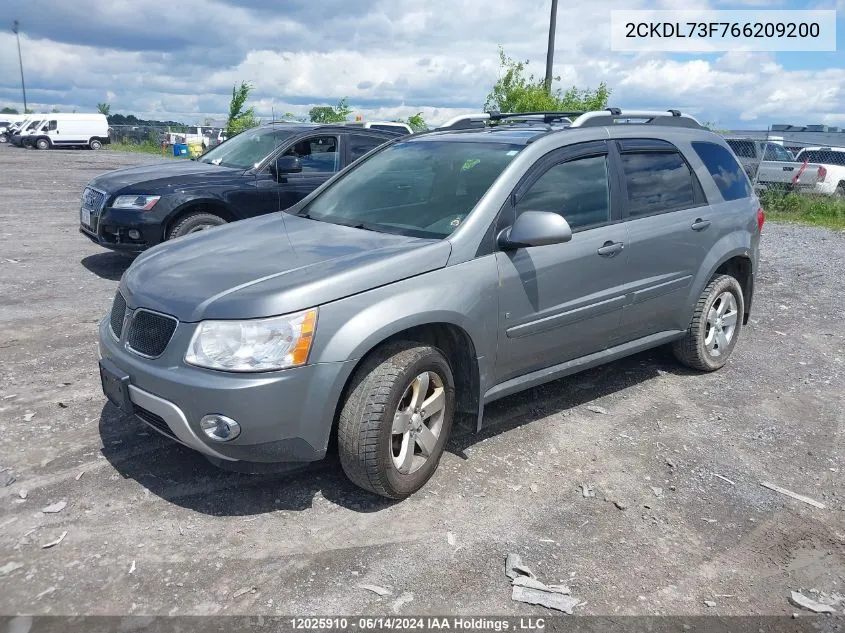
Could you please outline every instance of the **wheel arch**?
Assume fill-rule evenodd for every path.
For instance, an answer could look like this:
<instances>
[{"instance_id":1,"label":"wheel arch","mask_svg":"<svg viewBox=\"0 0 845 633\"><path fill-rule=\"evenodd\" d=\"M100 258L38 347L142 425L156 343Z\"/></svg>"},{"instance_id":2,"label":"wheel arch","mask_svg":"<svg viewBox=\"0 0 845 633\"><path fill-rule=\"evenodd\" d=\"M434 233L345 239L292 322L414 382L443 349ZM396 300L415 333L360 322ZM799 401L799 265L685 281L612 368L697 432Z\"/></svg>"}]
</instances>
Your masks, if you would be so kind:
<instances>
[{"instance_id":1,"label":"wheel arch","mask_svg":"<svg viewBox=\"0 0 845 633\"><path fill-rule=\"evenodd\" d=\"M690 307L686 316L686 324L692 317L692 313L698 298L712 278L718 274L729 274L737 279L743 291L743 324L747 324L749 317L754 288L754 278L755 266L750 246L743 246L735 245L734 247L722 252L721 257L716 257L711 250L711 255L704 263L699 274L693 283L688 303Z\"/></svg>"},{"instance_id":2,"label":"wheel arch","mask_svg":"<svg viewBox=\"0 0 845 633\"><path fill-rule=\"evenodd\" d=\"M43 140L46 140L48 144L48 148L50 148L54 145L48 135L38 135L31 140L31 146L36 147L39 142Z\"/></svg>"},{"instance_id":3,"label":"wheel arch","mask_svg":"<svg viewBox=\"0 0 845 633\"><path fill-rule=\"evenodd\" d=\"M219 216L228 222L232 222L238 219L231 210L224 202L214 199L192 199L184 202L178 206L171 212L162 226L161 240L164 241L172 227L189 215L202 212L211 213Z\"/></svg>"},{"instance_id":4,"label":"wheel arch","mask_svg":"<svg viewBox=\"0 0 845 633\"><path fill-rule=\"evenodd\" d=\"M370 337L359 347L362 351L346 377L336 404L329 439L329 448L333 447L336 441L339 416L358 369L375 353L383 346L398 341L410 341L432 346L443 352L452 370L456 388L456 417L453 429L459 426L469 429L475 430L481 404L480 372L476 352L476 346L469 332L453 320L441 320L425 321L414 325L397 324L396 327L384 329Z\"/></svg>"}]
</instances>

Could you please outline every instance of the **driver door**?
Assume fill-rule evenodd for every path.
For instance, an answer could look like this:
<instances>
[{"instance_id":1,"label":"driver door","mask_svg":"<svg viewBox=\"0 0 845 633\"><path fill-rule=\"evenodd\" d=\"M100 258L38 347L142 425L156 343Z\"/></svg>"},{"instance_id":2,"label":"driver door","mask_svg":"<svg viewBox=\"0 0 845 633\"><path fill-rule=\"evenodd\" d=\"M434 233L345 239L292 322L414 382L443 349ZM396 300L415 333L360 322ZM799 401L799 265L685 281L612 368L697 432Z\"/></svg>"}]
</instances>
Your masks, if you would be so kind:
<instances>
[{"instance_id":1,"label":"driver door","mask_svg":"<svg viewBox=\"0 0 845 633\"><path fill-rule=\"evenodd\" d=\"M620 186L612 171L607 142L599 141L570 146L552 153L540 161L514 193L514 204L506 211L503 228L524 211L543 211L559 213L568 221L573 233L571 242L496 252L499 279L498 352L496 362L496 384L513 378L608 348L618 336L627 276L627 229L620 221L621 213Z\"/></svg>"},{"instance_id":2,"label":"driver door","mask_svg":"<svg viewBox=\"0 0 845 633\"><path fill-rule=\"evenodd\" d=\"M258 212L250 214L269 213L288 208L299 202L341 169L342 145L343 134L322 134L299 139L284 149L271 160L275 161L279 156L297 156L303 169L300 173L279 174L278 180L271 172L269 166L256 176L256 188L258 195Z\"/></svg>"}]
</instances>

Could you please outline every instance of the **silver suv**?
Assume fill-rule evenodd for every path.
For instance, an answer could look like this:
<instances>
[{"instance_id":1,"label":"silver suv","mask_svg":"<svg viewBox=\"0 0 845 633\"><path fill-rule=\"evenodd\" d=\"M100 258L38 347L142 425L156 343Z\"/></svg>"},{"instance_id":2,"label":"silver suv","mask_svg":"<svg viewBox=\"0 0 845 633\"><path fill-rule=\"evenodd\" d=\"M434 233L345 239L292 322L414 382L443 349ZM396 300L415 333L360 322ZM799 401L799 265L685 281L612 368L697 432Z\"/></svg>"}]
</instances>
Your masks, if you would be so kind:
<instances>
[{"instance_id":1,"label":"silver suv","mask_svg":"<svg viewBox=\"0 0 845 633\"><path fill-rule=\"evenodd\" d=\"M155 247L140 256L123 275L111 312L99 329L100 369L104 392L115 405L165 435L202 453L219 466L250 473L323 458L334 439L344 471L355 484L385 497L402 498L420 489L434 472L458 416L481 429L485 404L509 394L666 343L682 363L705 372L725 365L749 316L764 216L747 177L724 141L681 112L609 110L585 113L483 114L459 117L433 132L401 138L371 152L288 210L191 235Z\"/></svg>"}]
</instances>

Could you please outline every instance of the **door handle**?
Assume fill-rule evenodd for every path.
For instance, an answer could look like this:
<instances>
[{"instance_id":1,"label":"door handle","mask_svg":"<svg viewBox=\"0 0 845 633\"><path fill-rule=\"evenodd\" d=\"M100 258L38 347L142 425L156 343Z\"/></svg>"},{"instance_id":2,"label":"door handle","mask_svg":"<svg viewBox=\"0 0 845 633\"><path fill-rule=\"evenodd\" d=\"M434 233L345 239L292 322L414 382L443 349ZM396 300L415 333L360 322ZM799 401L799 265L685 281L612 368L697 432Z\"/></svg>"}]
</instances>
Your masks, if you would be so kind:
<instances>
[{"instance_id":1,"label":"door handle","mask_svg":"<svg viewBox=\"0 0 845 633\"><path fill-rule=\"evenodd\" d=\"M704 220L698 217L690 227L695 231L700 231L705 229L709 227L711 223L709 220Z\"/></svg>"},{"instance_id":2,"label":"door handle","mask_svg":"<svg viewBox=\"0 0 845 633\"><path fill-rule=\"evenodd\" d=\"M618 242L606 241L604 245L597 250L597 252L600 256L607 257L612 257L616 255L623 250L624 246L624 242Z\"/></svg>"}]
</instances>

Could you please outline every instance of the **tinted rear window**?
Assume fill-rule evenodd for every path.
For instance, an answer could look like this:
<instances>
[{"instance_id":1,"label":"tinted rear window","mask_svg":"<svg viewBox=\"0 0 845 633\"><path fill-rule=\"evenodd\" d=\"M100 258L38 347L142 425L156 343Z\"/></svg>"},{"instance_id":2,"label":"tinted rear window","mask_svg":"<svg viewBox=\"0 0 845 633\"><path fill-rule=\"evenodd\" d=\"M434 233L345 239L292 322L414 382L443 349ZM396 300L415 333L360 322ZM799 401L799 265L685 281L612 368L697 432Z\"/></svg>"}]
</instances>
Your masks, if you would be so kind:
<instances>
[{"instance_id":1,"label":"tinted rear window","mask_svg":"<svg viewBox=\"0 0 845 633\"><path fill-rule=\"evenodd\" d=\"M696 206L693 177L688 166L678 152L645 152L643 153L626 153L621 155L628 194L629 217L644 216Z\"/></svg>"},{"instance_id":2,"label":"tinted rear window","mask_svg":"<svg viewBox=\"0 0 845 633\"><path fill-rule=\"evenodd\" d=\"M722 146L715 143L705 142L692 142L691 144L696 153L705 165L721 193L724 200L729 201L750 197L752 193L751 186L743 169L729 151Z\"/></svg>"}]
</instances>

